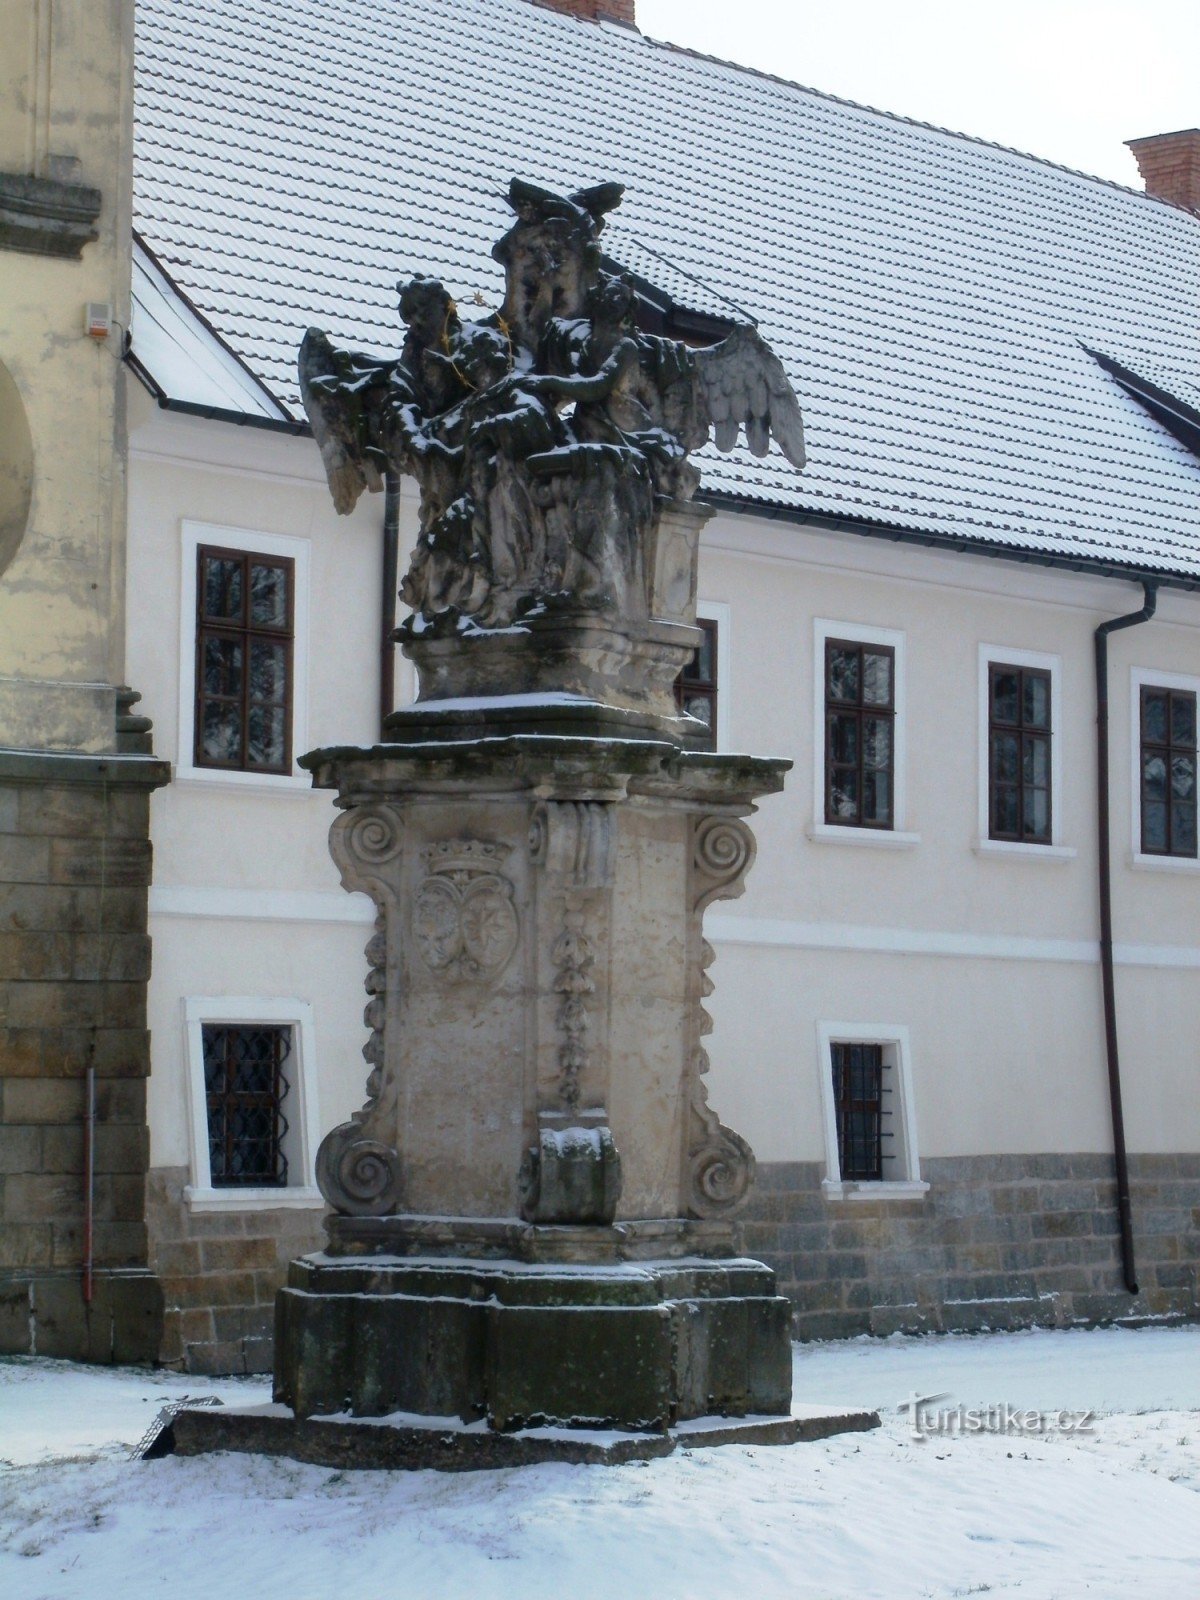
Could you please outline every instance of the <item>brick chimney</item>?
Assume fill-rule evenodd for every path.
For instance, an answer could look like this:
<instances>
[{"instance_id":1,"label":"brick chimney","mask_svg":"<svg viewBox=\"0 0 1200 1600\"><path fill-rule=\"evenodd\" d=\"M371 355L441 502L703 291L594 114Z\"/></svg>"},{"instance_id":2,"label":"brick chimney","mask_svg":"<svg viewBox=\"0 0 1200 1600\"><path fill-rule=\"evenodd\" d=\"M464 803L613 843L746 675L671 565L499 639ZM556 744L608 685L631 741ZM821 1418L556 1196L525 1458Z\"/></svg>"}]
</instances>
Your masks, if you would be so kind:
<instances>
[{"instance_id":1,"label":"brick chimney","mask_svg":"<svg viewBox=\"0 0 1200 1600\"><path fill-rule=\"evenodd\" d=\"M1127 146L1134 154L1148 194L1200 212L1200 127L1128 141Z\"/></svg>"},{"instance_id":2,"label":"brick chimney","mask_svg":"<svg viewBox=\"0 0 1200 1600\"><path fill-rule=\"evenodd\" d=\"M635 11L635 0L533 0L533 3L565 15L588 21L606 21L636 28Z\"/></svg>"}]
</instances>

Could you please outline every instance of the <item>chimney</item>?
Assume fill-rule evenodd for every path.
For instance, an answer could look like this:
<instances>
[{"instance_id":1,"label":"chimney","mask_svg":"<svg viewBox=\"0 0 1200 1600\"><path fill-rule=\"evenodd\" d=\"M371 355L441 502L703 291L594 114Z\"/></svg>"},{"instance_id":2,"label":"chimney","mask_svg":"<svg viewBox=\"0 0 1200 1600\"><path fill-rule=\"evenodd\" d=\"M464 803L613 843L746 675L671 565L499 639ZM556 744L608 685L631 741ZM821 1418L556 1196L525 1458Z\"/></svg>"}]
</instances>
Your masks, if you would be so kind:
<instances>
[{"instance_id":1,"label":"chimney","mask_svg":"<svg viewBox=\"0 0 1200 1600\"><path fill-rule=\"evenodd\" d=\"M636 29L635 10L635 0L532 0L536 4L564 15L587 21L610 22Z\"/></svg>"},{"instance_id":2,"label":"chimney","mask_svg":"<svg viewBox=\"0 0 1200 1600\"><path fill-rule=\"evenodd\" d=\"M1127 146L1134 154L1148 194L1200 213L1200 127L1128 141Z\"/></svg>"}]
</instances>

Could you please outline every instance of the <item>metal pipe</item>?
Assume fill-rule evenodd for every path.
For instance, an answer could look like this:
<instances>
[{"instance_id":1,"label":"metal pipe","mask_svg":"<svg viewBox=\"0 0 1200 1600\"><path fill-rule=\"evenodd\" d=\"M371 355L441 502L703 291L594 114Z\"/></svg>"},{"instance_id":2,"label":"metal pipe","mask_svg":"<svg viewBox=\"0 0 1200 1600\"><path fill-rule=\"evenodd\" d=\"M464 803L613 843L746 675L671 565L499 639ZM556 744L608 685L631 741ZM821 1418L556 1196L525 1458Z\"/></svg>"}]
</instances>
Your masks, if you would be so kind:
<instances>
[{"instance_id":1,"label":"metal pipe","mask_svg":"<svg viewBox=\"0 0 1200 1600\"><path fill-rule=\"evenodd\" d=\"M385 475L385 498L382 549L380 661L380 721L381 737L385 732L386 719L395 708L395 650L396 606L398 583L398 563L400 475L389 468Z\"/></svg>"},{"instance_id":2,"label":"metal pipe","mask_svg":"<svg viewBox=\"0 0 1200 1600\"><path fill-rule=\"evenodd\" d=\"M95 1100L95 1068L90 1058L86 1073L84 1127L84 1220L83 1263L83 1298L86 1306L92 1303L94 1284L94 1186Z\"/></svg>"},{"instance_id":3,"label":"metal pipe","mask_svg":"<svg viewBox=\"0 0 1200 1600\"><path fill-rule=\"evenodd\" d=\"M1146 622L1154 616L1157 602L1157 584L1143 580L1144 606L1138 611L1114 618L1099 625L1095 631L1095 658L1097 713L1097 787L1098 865L1100 916L1100 945L1107 1065L1117 1184L1117 1204L1124 1284L1130 1295L1138 1292L1134 1251L1132 1212L1122 1104L1113 959L1111 890L1109 760L1108 635L1114 632Z\"/></svg>"}]
</instances>

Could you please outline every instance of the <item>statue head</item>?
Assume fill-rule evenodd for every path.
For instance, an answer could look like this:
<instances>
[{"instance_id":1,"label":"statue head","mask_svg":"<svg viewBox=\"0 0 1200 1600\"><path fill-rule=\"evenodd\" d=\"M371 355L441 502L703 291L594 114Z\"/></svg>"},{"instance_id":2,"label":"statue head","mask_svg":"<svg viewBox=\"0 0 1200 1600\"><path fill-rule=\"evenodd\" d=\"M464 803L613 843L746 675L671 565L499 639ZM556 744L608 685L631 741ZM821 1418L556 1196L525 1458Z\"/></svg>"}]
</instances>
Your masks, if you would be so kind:
<instances>
[{"instance_id":1,"label":"statue head","mask_svg":"<svg viewBox=\"0 0 1200 1600\"><path fill-rule=\"evenodd\" d=\"M518 218L491 253L506 269L506 295L502 314L519 344L535 348L551 317L572 318L585 314L587 298L601 266L598 239L605 213L619 204L623 186L613 183L599 185L561 197L524 181L513 179L506 199Z\"/></svg>"},{"instance_id":2,"label":"statue head","mask_svg":"<svg viewBox=\"0 0 1200 1600\"><path fill-rule=\"evenodd\" d=\"M424 347L439 344L452 321L457 321L453 299L443 285L435 279L415 276L407 283L398 284L400 313L415 340Z\"/></svg>"}]
</instances>

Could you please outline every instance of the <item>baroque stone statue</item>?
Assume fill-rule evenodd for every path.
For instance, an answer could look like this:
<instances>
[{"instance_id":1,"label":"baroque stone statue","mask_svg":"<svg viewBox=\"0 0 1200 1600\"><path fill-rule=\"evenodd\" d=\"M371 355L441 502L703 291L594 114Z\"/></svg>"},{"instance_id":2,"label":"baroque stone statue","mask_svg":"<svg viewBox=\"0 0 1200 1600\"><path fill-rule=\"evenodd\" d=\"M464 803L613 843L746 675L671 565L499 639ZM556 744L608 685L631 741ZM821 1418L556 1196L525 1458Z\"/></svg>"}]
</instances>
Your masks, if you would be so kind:
<instances>
[{"instance_id":1,"label":"baroque stone statue","mask_svg":"<svg viewBox=\"0 0 1200 1600\"><path fill-rule=\"evenodd\" d=\"M391 361L337 349L320 330L309 330L299 356L302 393L339 512L350 512L364 488L379 489L388 468L415 476L421 489L421 532L401 593L422 624L498 629L545 610L637 617L644 610L644 552L664 503L691 500L700 476L687 457L714 435L718 449L732 450L743 427L752 452L765 455L771 436L797 469L805 462L801 415L783 367L753 328L740 325L722 342L704 350L637 331L632 285L602 268L599 241L606 214L620 202L622 187L609 182L562 197L514 178L506 197L517 218L492 251L505 270L506 290L500 310L478 321L465 321L442 283L418 277L401 288L400 311L408 330L399 356Z\"/></svg>"}]
</instances>

